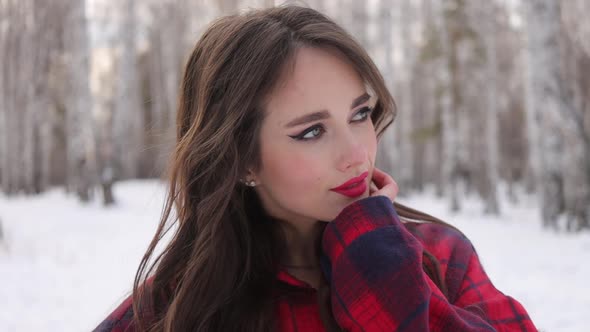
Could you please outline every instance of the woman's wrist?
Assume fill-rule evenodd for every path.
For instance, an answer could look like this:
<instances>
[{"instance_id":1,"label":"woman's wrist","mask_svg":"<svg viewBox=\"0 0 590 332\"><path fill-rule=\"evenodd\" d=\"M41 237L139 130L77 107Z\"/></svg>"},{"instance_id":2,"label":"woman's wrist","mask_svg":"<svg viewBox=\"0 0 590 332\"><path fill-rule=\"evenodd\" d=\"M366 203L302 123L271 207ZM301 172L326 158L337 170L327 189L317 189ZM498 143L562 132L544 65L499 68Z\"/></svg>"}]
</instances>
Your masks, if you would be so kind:
<instances>
[{"instance_id":1,"label":"woman's wrist","mask_svg":"<svg viewBox=\"0 0 590 332\"><path fill-rule=\"evenodd\" d=\"M325 254L334 262L342 253L347 246L363 235L371 232L383 227L392 226L399 222L399 218L390 199L382 194L361 199L352 203L343 209L335 219L327 225L322 236L322 248Z\"/></svg>"}]
</instances>

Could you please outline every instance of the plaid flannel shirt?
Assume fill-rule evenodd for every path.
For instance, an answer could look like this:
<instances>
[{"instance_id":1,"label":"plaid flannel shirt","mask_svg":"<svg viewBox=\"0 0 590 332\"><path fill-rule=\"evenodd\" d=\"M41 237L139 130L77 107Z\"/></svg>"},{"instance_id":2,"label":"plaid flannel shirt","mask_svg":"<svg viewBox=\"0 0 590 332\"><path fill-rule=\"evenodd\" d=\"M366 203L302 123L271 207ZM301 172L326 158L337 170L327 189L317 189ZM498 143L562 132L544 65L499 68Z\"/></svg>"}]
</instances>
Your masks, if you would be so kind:
<instances>
[{"instance_id":1,"label":"plaid flannel shirt","mask_svg":"<svg viewBox=\"0 0 590 332\"><path fill-rule=\"evenodd\" d=\"M405 227L399 218L391 201L384 195L359 200L346 207L324 230L322 241L323 250L320 261L323 271L331 285L332 311L337 322L344 330L353 332L414 331L538 331L520 303L496 289L487 276L470 241L463 235L452 228L433 223L413 223L412 227ZM325 331L319 315L316 289L283 270L278 270L278 281L289 286L275 297L280 332L297 332ZM129 297L94 331L124 331L129 325L132 315ZM425 249L438 258L441 273L447 286L447 298L422 269L422 254Z\"/></svg>"}]
</instances>

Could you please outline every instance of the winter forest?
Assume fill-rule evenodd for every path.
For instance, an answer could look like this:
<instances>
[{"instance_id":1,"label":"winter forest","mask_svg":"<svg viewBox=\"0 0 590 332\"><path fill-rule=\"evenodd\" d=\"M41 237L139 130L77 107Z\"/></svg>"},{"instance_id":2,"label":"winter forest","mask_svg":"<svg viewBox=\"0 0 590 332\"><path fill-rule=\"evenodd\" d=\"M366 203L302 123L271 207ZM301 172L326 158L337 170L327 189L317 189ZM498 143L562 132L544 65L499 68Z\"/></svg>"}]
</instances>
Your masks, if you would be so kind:
<instances>
[{"instance_id":1,"label":"winter forest","mask_svg":"<svg viewBox=\"0 0 590 332\"><path fill-rule=\"evenodd\" d=\"M524 303L539 328L548 331L582 331L582 319L590 310L590 290L583 278L590 270L578 268L590 255L590 19L590 0L309 0L289 2L316 8L340 23L367 49L381 71L397 103L397 117L380 141L377 164L394 178L400 186L399 198L463 228L488 260L490 276ZM262 0L51 0L0 0L0 285L0 323L15 330L88 330L102 318L131 285L132 277L158 221L169 153L174 145L177 97L183 65L203 30L217 17L245 9L279 5L284 1ZM98 299L75 322L63 317L89 297ZM15 317L48 310L55 308L26 324ZM36 295L24 282L42 285L45 296ZM517 251L522 253L520 260L500 261ZM71 253L90 246L83 256ZM560 250L572 256L566 259L555 253ZM550 291L559 282L571 285ZM527 269L516 281L519 266ZM106 290L105 280L118 286ZM118 257L123 250L129 250L129 257ZM498 245L512 248L498 253ZM571 313L555 313L571 306ZM138 240L131 239L139 227ZM125 275L114 276L113 268Z\"/></svg>"}]
</instances>

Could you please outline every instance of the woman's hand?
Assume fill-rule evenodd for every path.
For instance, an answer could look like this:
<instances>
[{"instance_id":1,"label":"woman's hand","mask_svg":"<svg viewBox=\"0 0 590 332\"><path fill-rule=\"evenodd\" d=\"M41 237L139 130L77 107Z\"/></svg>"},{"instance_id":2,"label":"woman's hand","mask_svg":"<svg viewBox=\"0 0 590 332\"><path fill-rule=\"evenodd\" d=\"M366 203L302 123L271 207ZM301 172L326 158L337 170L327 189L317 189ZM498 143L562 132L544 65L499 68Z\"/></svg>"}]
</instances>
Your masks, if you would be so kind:
<instances>
[{"instance_id":1,"label":"woman's hand","mask_svg":"<svg viewBox=\"0 0 590 332\"><path fill-rule=\"evenodd\" d=\"M398 185L391 176L377 168L378 167L374 167L372 175L372 181L370 185L369 196L373 196L382 195L388 197L393 203L399 191Z\"/></svg>"}]
</instances>

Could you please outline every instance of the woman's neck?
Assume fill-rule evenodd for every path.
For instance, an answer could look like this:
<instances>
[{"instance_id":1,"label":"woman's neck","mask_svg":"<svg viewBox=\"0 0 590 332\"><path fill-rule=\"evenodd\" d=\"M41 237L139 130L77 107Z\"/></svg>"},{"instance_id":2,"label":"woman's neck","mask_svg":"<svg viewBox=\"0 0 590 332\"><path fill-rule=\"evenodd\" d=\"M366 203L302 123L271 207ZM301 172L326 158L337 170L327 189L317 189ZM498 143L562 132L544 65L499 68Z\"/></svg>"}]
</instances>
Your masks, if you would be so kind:
<instances>
[{"instance_id":1,"label":"woman's neck","mask_svg":"<svg viewBox=\"0 0 590 332\"><path fill-rule=\"evenodd\" d=\"M294 226L294 223L282 222L280 224L286 242L284 251L280 260L280 265L293 269L312 268L317 267L319 270L319 259L318 252L324 227L321 222L315 222L311 224L300 223Z\"/></svg>"}]
</instances>

